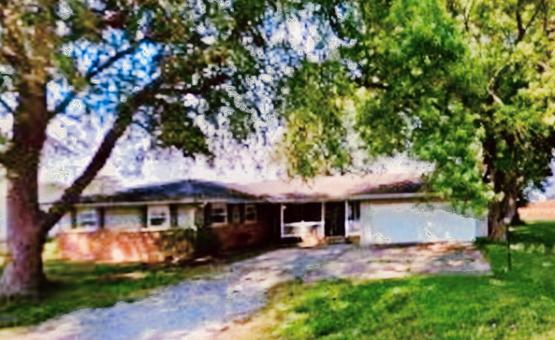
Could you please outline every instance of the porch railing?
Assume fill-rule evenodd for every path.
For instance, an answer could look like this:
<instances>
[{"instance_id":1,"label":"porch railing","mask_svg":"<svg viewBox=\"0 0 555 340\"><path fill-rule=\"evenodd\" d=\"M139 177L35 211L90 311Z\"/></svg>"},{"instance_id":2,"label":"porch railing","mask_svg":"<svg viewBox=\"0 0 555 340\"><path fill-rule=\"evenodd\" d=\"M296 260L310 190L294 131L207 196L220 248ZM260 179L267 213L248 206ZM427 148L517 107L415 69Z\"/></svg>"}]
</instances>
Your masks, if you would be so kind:
<instances>
[{"instance_id":1,"label":"porch railing","mask_svg":"<svg viewBox=\"0 0 555 340\"><path fill-rule=\"evenodd\" d=\"M316 233L320 236L324 236L324 223L321 221L299 221L301 222L285 223L283 226L283 230L282 237L302 237L309 234Z\"/></svg>"},{"instance_id":2,"label":"porch railing","mask_svg":"<svg viewBox=\"0 0 555 340\"><path fill-rule=\"evenodd\" d=\"M361 224L359 220L347 220L346 223L345 227L346 231L346 236L357 236L361 235Z\"/></svg>"}]
</instances>

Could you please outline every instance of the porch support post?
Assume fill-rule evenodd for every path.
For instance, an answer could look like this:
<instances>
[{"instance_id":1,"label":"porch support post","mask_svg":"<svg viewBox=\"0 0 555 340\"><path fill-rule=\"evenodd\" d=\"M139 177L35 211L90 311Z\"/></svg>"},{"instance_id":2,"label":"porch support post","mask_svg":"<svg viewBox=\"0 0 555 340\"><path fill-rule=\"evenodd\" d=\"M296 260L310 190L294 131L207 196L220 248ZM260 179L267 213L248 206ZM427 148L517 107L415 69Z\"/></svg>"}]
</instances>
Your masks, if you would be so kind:
<instances>
[{"instance_id":1,"label":"porch support post","mask_svg":"<svg viewBox=\"0 0 555 340\"><path fill-rule=\"evenodd\" d=\"M286 208L282 205L284 204L280 204L280 238L283 238L284 234L284 208Z\"/></svg>"},{"instance_id":2,"label":"porch support post","mask_svg":"<svg viewBox=\"0 0 555 340\"><path fill-rule=\"evenodd\" d=\"M345 200L345 206L344 215L345 225L344 223L345 236L349 236L350 234L349 216L349 207L348 202L349 201Z\"/></svg>"},{"instance_id":3,"label":"porch support post","mask_svg":"<svg viewBox=\"0 0 555 340\"><path fill-rule=\"evenodd\" d=\"M321 237L325 237L325 202L322 202L321 205L321 224L320 231Z\"/></svg>"}]
</instances>

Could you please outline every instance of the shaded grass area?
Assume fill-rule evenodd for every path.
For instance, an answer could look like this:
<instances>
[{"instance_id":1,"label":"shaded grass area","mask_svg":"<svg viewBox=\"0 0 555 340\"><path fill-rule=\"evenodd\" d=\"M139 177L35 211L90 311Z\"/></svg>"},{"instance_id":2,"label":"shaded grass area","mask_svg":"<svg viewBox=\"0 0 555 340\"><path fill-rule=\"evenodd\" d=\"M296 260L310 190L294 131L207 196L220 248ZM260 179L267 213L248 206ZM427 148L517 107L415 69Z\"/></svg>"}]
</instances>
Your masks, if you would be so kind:
<instances>
[{"instance_id":1,"label":"shaded grass area","mask_svg":"<svg viewBox=\"0 0 555 340\"><path fill-rule=\"evenodd\" d=\"M183 279L215 270L215 267L205 265L186 269L176 267L150 266L137 264L115 265L99 265L91 263L73 263L55 260L45 262L45 269L47 276L51 282L38 299L0 303L0 327L8 327L35 324L58 315L66 313L83 307L108 307L119 301L132 301L144 297L155 288L179 282Z\"/></svg>"},{"instance_id":2,"label":"shaded grass area","mask_svg":"<svg viewBox=\"0 0 555 340\"><path fill-rule=\"evenodd\" d=\"M424 276L393 280L370 281L359 283L348 281L327 281L310 284L295 282L276 287L272 292L269 305L249 322L250 331L268 337L298 339L324 338L329 339L354 339L367 338L390 339L408 338L413 339L443 338L456 339L477 338L481 339L516 338L555 338L555 256L552 249L555 239L555 223L543 222L518 227L513 230L513 271L506 272L506 248L504 244L486 243L479 245L492 263L493 276Z\"/></svg>"},{"instance_id":3,"label":"shaded grass area","mask_svg":"<svg viewBox=\"0 0 555 340\"><path fill-rule=\"evenodd\" d=\"M156 265L138 264L97 264L90 262L71 262L59 260L45 260L45 272L50 282L48 287L41 292L41 296L34 300L23 300L0 303L0 327L8 327L32 325L62 314L86 307L108 307L120 301L133 301L147 296L157 288L177 283L184 280L212 275L220 271L226 264L260 254L264 249L260 249L247 252L231 254L223 258L211 258L200 264L194 264L190 263L179 265L160 264Z\"/></svg>"}]
</instances>

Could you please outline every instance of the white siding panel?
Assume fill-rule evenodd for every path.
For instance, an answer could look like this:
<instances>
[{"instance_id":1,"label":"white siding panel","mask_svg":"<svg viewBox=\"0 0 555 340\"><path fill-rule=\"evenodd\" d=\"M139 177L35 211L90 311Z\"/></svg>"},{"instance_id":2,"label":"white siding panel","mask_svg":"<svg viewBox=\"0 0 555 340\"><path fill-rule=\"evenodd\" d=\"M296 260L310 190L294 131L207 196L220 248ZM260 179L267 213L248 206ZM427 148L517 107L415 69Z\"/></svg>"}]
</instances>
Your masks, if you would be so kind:
<instances>
[{"instance_id":1,"label":"white siding panel","mask_svg":"<svg viewBox=\"0 0 555 340\"><path fill-rule=\"evenodd\" d=\"M195 209L197 209L193 206L181 205L178 208L177 212L178 216L178 226L182 228L192 228L194 227L195 217Z\"/></svg>"},{"instance_id":2,"label":"white siding panel","mask_svg":"<svg viewBox=\"0 0 555 340\"><path fill-rule=\"evenodd\" d=\"M140 207L112 207L110 208L106 208L105 215L105 228L108 229L118 230L119 229L138 229L142 227L142 211Z\"/></svg>"},{"instance_id":3,"label":"white siding panel","mask_svg":"<svg viewBox=\"0 0 555 340\"><path fill-rule=\"evenodd\" d=\"M362 244L415 243L449 241L472 241L483 232L482 221L471 217L466 217L456 213L446 204L442 203L426 204L404 203L374 204L370 202L364 202L361 208L361 219L363 227L362 238Z\"/></svg>"},{"instance_id":4,"label":"white siding panel","mask_svg":"<svg viewBox=\"0 0 555 340\"><path fill-rule=\"evenodd\" d=\"M488 224L487 217L484 217L484 218L476 220L476 236L479 237L487 237L488 235Z\"/></svg>"}]
</instances>

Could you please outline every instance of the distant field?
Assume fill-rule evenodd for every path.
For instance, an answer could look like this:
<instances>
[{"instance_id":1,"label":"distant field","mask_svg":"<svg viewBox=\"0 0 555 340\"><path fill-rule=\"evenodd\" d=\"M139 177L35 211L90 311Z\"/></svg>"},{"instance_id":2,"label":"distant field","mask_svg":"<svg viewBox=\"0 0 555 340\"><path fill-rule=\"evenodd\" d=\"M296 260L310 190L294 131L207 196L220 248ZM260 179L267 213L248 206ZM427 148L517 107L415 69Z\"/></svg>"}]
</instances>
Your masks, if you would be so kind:
<instances>
[{"instance_id":1,"label":"distant field","mask_svg":"<svg viewBox=\"0 0 555 340\"><path fill-rule=\"evenodd\" d=\"M526 207L519 209L519 214L523 220L532 221L555 221L555 199L539 202L535 202L531 203Z\"/></svg>"}]
</instances>

